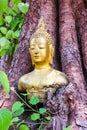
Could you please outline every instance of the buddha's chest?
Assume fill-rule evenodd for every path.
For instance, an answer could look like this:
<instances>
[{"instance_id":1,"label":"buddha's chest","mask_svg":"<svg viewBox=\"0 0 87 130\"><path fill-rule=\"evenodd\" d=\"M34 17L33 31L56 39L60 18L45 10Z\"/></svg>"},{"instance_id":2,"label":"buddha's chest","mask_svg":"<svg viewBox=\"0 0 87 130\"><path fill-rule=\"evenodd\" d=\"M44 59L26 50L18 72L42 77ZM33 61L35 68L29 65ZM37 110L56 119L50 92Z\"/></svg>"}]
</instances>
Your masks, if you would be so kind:
<instances>
[{"instance_id":1,"label":"buddha's chest","mask_svg":"<svg viewBox=\"0 0 87 130\"><path fill-rule=\"evenodd\" d=\"M51 86L49 85L55 84L55 79L51 76L47 75L49 76L42 75L40 75L36 77L31 79L30 78L25 80L25 86L26 84L27 88L32 89L37 89L35 90L39 89L37 90L41 89L46 86Z\"/></svg>"}]
</instances>

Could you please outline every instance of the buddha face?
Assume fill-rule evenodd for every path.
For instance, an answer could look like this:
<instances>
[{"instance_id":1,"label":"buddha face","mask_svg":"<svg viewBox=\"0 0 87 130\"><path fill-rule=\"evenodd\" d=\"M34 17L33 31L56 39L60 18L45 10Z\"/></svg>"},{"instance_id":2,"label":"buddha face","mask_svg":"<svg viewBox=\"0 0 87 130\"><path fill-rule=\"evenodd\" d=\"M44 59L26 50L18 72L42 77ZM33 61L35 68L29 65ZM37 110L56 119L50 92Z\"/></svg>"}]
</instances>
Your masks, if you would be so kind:
<instances>
[{"instance_id":1,"label":"buddha face","mask_svg":"<svg viewBox=\"0 0 87 130\"><path fill-rule=\"evenodd\" d=\"M42 37L35 37L37 38L33 38L30 43L30 50L29 48L30 52L30 53L33 64L38 64L45 65L50 64L50 60L49 62L50 58L50 56L51 50L50 46L51 46L53 45L48 45L46 38Z\"/></svg>"}]
</instances>

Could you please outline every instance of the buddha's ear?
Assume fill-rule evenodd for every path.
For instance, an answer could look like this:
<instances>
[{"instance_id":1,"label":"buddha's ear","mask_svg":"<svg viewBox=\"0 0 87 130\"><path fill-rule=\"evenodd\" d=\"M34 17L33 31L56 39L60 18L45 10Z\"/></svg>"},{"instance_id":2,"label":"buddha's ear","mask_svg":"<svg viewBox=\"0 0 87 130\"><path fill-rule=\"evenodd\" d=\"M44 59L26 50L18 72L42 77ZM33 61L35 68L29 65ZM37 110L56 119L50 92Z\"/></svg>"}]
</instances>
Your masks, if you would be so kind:
<instances>
[{"instance_id":1,"label":"buddha's ear","mask_svg":"<svg viewBox=\"0 0 87 130\"><path fill-rule=\"evenodd\" d=\"M49 58L50 61L51 66L53 62L54 51L54 47L51 43L50 45L50 58L49 56L50 60Z\"/></svg>"},{"instance_id":2,"label":"buddha's ear","mask_svg":"<svg viewBox=\"0 0 87 130\"><path fill-rule=\"evenodd\" d=\"M31 58L32 64L34 67L34 62L32 58L32 56ZM31 55L31 51L29 47L29 52L31 57Z\"/></svg>"}]
</instances>

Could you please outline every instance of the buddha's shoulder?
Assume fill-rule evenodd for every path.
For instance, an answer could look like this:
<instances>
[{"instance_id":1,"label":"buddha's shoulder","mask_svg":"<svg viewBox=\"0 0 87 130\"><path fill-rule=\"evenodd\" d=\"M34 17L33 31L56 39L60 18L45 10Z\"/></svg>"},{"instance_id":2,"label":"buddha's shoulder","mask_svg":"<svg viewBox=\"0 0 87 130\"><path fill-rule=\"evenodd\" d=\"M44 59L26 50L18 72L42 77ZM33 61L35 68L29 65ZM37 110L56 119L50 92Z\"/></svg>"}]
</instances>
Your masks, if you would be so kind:
<instances>
[{"instance_id":1,"label":"buddha's shoulder","mask_svg":"<svg viewBox=\"0 0 87 130\"><path fill-rule=\"evenodd\" d=\"M28 72L30 73L24 74L24 75L20 77L19 82L21 82L25 81L30 78L30 80L33 74L33 72Z\"/></svg>"},{"instance_id":2,"label":"buddha's shoulder","mask_svg":"<svg viewBox=\"0 0 87 130\"><path fill-rule=\"evenodd\" d=\"M53 76L55 77L56 83L57 81L61 83L68 84L69 80L68 82L68 78L65 73L62 72L54 69L53 72Z\"/></svg>"}]
</instances>

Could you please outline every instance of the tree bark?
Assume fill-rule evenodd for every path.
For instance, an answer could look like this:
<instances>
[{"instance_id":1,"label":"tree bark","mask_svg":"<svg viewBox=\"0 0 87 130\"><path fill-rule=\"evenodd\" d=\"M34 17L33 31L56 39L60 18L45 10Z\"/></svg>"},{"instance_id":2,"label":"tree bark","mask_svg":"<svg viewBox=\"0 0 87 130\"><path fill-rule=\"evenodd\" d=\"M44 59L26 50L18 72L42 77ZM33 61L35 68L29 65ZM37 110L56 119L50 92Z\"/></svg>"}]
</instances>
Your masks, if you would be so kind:
<instances>
[{"instance_id":1,"label":"tree bark","mask_svg":"<svg viewBox=\"0 0 87 130\"><path fill-rule=\"evenodd\" d=\"M83 61L86 72L87 70L87 23L86 25L87 21L87 13L84 5L84 1L82 0L76 1L78 0L73 0L73 5L76 17L75 16L76 20L76 24L78 31L79 44L80 43L81 43L82 51Z\"/></svg>"},{"instance_id":2,"label":"tree bark","mask_svg":"<svg viewBox=\"0 0 87 130\"><path fill-rule=\"evenodd\" d=\"M11 64L12 59L13 58L8 55L4 55L6 56L1 57L0 62L0 70L5 71L5 72L7 75Z\"/></svg>"},{"instance_id":3,"label":"tree bark","mask_svg":"<svg viewBox=\"0 0 87 130\"><path fill-rule=\"evenodd\" d=\"M78 47L78 43L76 30L75 25L75 17L74 12L72 8L71 2L73 1L69 0L60 0L59 16L60 20L59 22L60 26L59 25L60 40L60 44L61 58L62 66L63 70L67 75L70 81L76 83L79 88L81 91L84 90L85 82L83 74L82 66L81 61L80 55Z\"/></svg>"},{"instance_id":4,"label":"tree bark","mask_svg":"<svg viewBox=\"0 0 87 130\"><path fill-rule=\"evenodd\" d=\"M55 121L52 121L50 127L49 125L50 130L52 130L54 129L52 128L56 128L54 130L56 130L57 130L57 127L60 126L58 130L62 130L66 127L66 126L71 125L71 130L87 130L87 112L86 114L87 106L87 100L86 100L83 102L81 98L81 92L80 94L79 89L76 84L70 83L66 86L61 86L63 87L59 88L56 94L56 96L51 94L52 93L48 93L48 95L47 99L48 99L46 104L47 106L48 112L49 110L51 114L52 114L55 119ZM55 127L54 126L56 122L56 127ZM59 120L59 122L56 121Z\"/></svg>"},{"instance_id":5,"label":"tree bark","mask_svg":"<svg viewBox=\"0 0 87 130\"><path fill-rule=\"evenodd\" d=\"M85 98L86 97L85 85L86 87L85 82L83 74L81 60L79 51L78 47L77 36L75 25L75 17L74 12L72 6L72 0L60 0L59 16L60 20L60 29L59 27L60 33L60 37L61 55L61 59L63 71L67 74L70 81L76 84L76 89L78 89L78 91L76 91L78 99L73 101L75 102L72 104L74 105L70 104L70 109L71 113L69 117L70 123L72 126L72 130L79 130L84 128L85 129L86 129L85 126L82 126L82 122L78 121L79 118L80 118L84 121L86 121L86 114L84 114L84 113L86 106L87 108L86 103L87 102ZM79 117L78 120L75 116L76 113L78 116ZM76 108L72 110L71 108Z\"/></svg>"}]
</instances>

